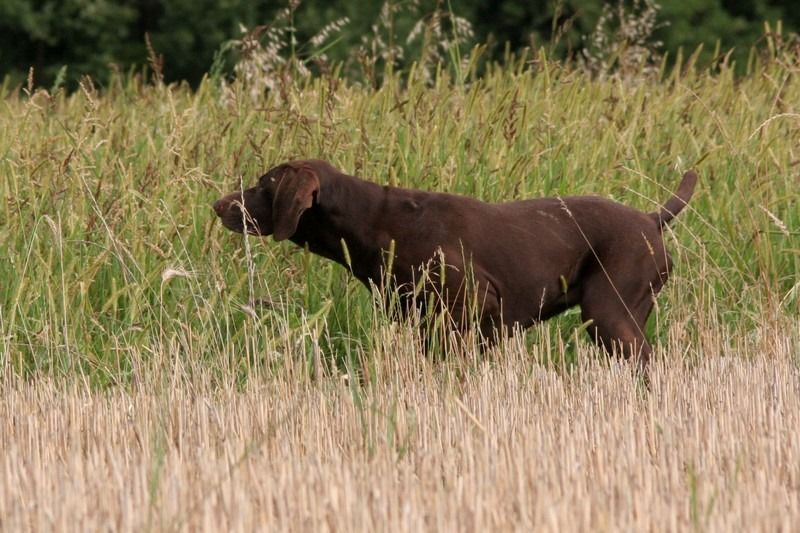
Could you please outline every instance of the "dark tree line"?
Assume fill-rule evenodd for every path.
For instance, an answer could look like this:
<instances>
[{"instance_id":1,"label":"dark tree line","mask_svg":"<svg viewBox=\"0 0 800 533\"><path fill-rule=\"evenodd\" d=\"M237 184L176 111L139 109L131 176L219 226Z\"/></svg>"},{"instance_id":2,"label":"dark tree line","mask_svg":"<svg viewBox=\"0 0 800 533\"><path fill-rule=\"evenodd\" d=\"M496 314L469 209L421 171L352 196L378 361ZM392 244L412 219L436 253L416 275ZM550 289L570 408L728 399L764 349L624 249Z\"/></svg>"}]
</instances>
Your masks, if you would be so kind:
<instances>
[{"instance_id":1,"label":"dark tree line","mask_svg":"<svg viewBox=\"0 0 800 533\"><path fill-rule=\"evenodd\" d=\"M164 74L167 81L185 80L195 84L207 73L224 42L241 37L241 28L269 25L288 4L284 1L266 0L1 0L0 5L0 78L7 77L14 83L21 83L33 66L36 84L47 87L59 78L70 84L86 74L103 83L111 71L110 64L124 71L140 67L148 62L147 33L153 50L164 57ZM370 35L375 25L382 33L394 32L399 40L405 39L417 21L438 8L453 13L471 22L474 31L473 42L489 44L488 55L499 60L508 45L511 50L546 45L559 56L580 54L603 12L603 0L556 0L532 2L513 0L408 0L393 2L391 21L386 21L384 2L360 0L303 0L292 10L291 23L297 43L305 43L328 23L346 16L350 21L329 38L324 52L331 61L352 59L352 51ZM794 0L660 0L657 23L652 33L653 42L662 42L661 50L672 53L680 47L690 52L703 42L708 56L719 41L723 50L733 49L740 60L763 35L763 22L782 20L785 32L800 29L800 13ZM635 0L624 0L632 10ZM226 57L228 68L234 57Z\"/></svg>"}]
</instances>

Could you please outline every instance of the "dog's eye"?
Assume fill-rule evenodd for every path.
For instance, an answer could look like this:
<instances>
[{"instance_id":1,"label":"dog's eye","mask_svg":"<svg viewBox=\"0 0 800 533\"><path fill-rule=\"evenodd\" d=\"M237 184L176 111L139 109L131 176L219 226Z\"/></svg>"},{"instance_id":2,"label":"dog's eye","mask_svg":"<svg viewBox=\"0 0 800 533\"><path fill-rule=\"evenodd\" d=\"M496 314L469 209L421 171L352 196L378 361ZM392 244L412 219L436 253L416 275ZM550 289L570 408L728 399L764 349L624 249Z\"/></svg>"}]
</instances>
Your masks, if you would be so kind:
<instances>
[{"instance_id":1,"label":"dog's eye","mask_svg":"<svg viewBox=\"0 0 800 533\"><path fill-rule=\"evenodd\" d=\"M268 174L263 176L259 179L258 186L259 184L259 189L269 189L274 188L277 183L277 178L273 175Z\"/></svg>"}]
</instances>

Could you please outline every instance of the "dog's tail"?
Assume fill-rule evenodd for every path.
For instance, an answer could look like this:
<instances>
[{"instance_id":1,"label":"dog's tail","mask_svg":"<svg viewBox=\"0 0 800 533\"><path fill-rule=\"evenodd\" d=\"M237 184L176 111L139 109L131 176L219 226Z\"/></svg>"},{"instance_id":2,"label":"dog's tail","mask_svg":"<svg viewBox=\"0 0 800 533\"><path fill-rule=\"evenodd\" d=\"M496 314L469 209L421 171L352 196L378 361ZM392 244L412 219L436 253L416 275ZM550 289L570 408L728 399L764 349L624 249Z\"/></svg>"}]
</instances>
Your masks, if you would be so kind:
<instances>
[{"instance_id":1,"label":"dog's tail","mask_svg":"<svg viewBox=\"0 0 800 533\"><path fill-rule=\"evenodd\" d=\"M685 173L676 192L673 195L661 208L658 212L649 213L649 215L658 225L660 229L666 226L688 203L691 198L698 179L697 174L692 170Z\"/></svg>"}]
</instances>

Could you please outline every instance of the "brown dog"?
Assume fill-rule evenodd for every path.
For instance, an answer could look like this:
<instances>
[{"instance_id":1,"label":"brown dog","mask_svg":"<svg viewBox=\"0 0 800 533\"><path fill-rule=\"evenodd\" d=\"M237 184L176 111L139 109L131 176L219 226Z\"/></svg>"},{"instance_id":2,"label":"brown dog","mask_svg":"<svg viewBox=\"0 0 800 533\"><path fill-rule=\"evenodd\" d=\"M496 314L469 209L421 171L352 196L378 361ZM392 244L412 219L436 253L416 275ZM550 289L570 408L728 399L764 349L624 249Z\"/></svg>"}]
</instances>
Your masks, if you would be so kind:
<instances>
[{"instance_id":1,"label":"brown dog","mask_svg":"<svg viewBox=\"0 0 800 533\"><path fill-rule=\"evenodd\" d=\"M424 286L438 294L458 327L466 327L470 304L478 303L477 321L482 334L492 343L499 328L516 325L527 327L579 304L591 338L610 352L616 348L646 366L652 351L643 331L657 294L666 281L673 264L662 240L662 228L688 203L698 177L693 171L685 173L677 191L658 212L647 214L609 200L591 196L534 199L495 204L457 195L381 186L343 173L324 161L311 160L283 163L264 174L255 187L223 197L212 205L226 229L262 236L273 235L276 241L287 239L352 269L354 276L368 286L382 283L385 265L392 265L392 276L407 310L411 304L413 288L423 276L424 267L439 258L447 268L430 268ZM395 256L387 260L389 249Z\"/></svg>"}]
</instances>

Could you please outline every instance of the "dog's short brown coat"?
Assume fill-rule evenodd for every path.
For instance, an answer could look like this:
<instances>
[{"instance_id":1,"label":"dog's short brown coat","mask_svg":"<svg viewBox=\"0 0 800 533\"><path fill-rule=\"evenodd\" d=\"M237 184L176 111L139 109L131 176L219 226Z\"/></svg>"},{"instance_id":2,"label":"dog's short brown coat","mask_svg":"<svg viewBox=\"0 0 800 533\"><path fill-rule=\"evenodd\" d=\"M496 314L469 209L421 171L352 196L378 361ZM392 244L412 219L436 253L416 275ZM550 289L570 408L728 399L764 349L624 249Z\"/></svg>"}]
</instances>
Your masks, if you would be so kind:
<instances>
[{"instance_id":1,"label":"dog's short brown coat","mask_svg":"<svg viewBox=\"0 0 800 533\"><path fill-rule=\"evenodd\" d=\"M617 346L626 357L638 357L640 365L646 365L652 350L643 333L656 296L666 281L673 264L662 240L662 228L688 203L698 177L692 170L685 174L677 191L658 212L645 213L607 199L591 196L534 199L502 203L487 203L469 197L378 185L343 173L325 161L311 160L283 163L264 174L255 187L231 194L213 203L224 226L240 233L245 225L248 233L288 240L347 266L364 285L381 284L387 263L386 250L394 250L392 275L398 287L413 287L425 265L439 256L447 265L441 287L436 288L455 321L464 326L469 301L480 303L479 328L490 342L500 326L529 326L579 304L590 338L610 351ZM470 301L465 289L467 278L477 298ZM350 256L346 259L343 241Z\"/></svg>"}]
</instances>

